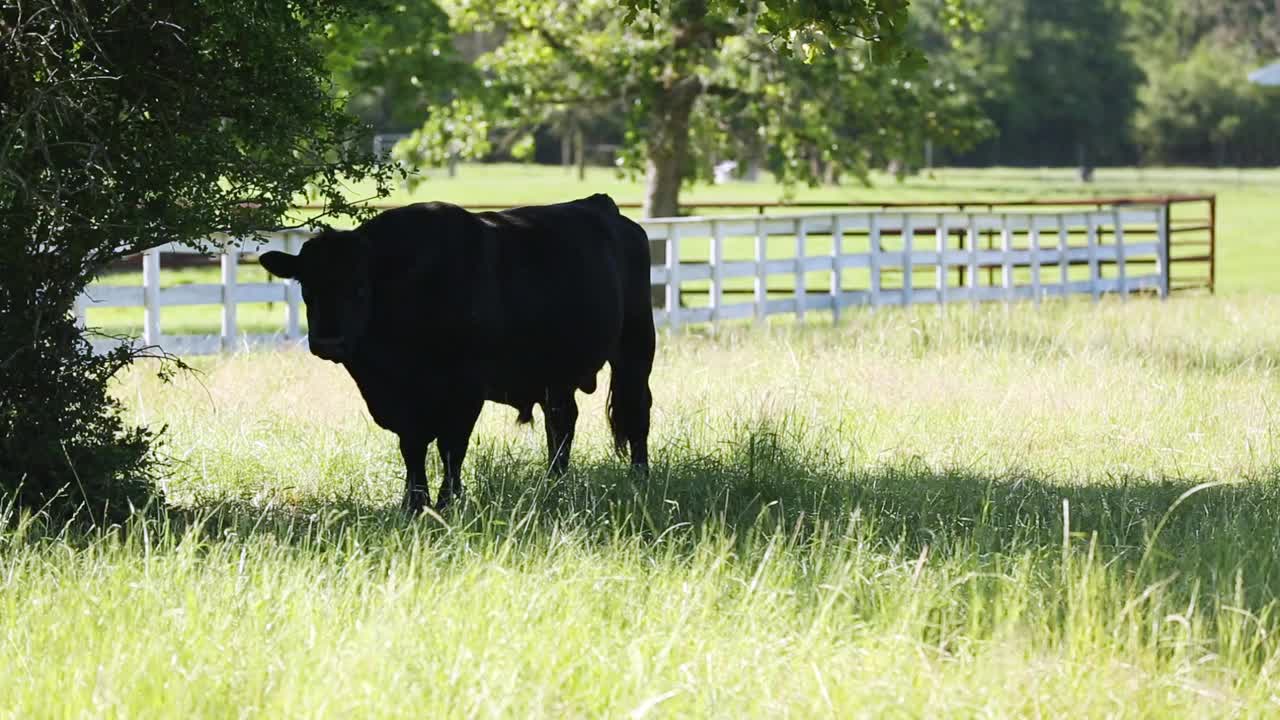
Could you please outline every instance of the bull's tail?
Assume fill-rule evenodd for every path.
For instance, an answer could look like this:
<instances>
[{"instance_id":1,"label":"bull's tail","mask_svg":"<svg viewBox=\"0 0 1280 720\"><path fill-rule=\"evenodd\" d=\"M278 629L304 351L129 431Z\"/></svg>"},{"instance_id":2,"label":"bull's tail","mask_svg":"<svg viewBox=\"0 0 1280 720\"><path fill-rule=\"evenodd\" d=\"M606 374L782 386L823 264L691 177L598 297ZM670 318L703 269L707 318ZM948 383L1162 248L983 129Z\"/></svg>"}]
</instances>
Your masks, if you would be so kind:
<instances>
[{"instance_id":1,"label":"bull's tail","mask_svg":"<svg viewBox=\"0 0 1280 720\"><path fill-rule=\"evenodd\" d=\"M637 236L625 254L624 318L618 345L610 362L611 376L607 399L607 414L616 452L622 457L629 450L631 465L648 467L647 441L650 427L650 413L652 402L649 379L653 364L656 345L656 334L649 299L649 260L648 239L642 228L625 220Z\"/></svg>"},{"instance_id":2,"label":"bull's tail","mask_svg":"<svg viewBox=\"0 0 1280 720\"><path fill-rule=\"evenodd\" d=\"M652 402L649 380L655 352L656 336L651 313L646 306L643 315L628 317L624 322L618 351L610 361L611 375L607 401L607 414L616 452L621 456L626 456L628 449L632 465L648 465L647 443Z\"/></svg>"}]
</instances>

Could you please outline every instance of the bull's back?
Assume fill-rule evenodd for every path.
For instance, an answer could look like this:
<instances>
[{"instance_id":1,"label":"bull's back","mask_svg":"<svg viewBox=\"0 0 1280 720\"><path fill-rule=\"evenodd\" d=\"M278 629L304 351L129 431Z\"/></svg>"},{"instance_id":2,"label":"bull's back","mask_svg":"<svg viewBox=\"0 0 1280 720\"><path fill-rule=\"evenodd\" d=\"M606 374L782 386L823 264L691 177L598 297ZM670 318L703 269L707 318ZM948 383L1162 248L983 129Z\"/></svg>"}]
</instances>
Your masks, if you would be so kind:
<instances>
[{"instance_id":1,"label":"bull's back","mask_svg":"<svg viewBox=\"0 0 1280 720\"><path fill-rule=\"evenodd\" d=\"M379 248L378 295L384 307L376 332L404 351L405 361L397 364L426 375L475 379L491 386L506 386L524 391L554 383L575 383L600 369L617 343L624 311L625 276L635 259L628 257L626 222L606 195L578 201L489 213L473 213L446 203L424 203L385 212L362 227ZM647 283L647 242L638 244L643 281Z\"/></svg>"},{"instance_id":2,"label":"bull's back","mask_svg":"<svg viewBox=\"0 0 1280 720\"><path fill-rule=\"evenodd\" d=\"M623 317L623 258L618 226L609 215L609 209L593 202L516 209L480 217L491 230L496 249L495 268L504 331L497 345L497 368L502 376L532 376L552 382L573 382L584 375L598 371L616 344Z\"/></svg>"}]
</instances>

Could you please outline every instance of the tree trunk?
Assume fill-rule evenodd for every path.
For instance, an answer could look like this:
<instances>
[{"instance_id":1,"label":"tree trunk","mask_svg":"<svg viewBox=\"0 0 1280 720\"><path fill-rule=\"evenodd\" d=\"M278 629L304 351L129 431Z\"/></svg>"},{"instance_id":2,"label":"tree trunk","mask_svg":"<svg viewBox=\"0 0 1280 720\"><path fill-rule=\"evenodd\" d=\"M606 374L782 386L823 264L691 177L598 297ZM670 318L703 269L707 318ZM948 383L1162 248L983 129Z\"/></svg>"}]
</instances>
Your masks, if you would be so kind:
<instances>
[{"instance_id":1,"label":"tree trunk","mask_svg":"<svg viewBox=\"0 0 1280 720\"><path fill-rule=\"evenodd\" d=\"M715 25L706 22L708 0L675 0L667 6L667 13L673 26L673 52L659 77L659 87L652 97L653 108L648 131L648 150L646 188L642 214L647 218L678 215L679 210L679 193L685 167L689 157L690 117L694 106L704 87L697 70L700 62L714 52L717 39ZM651 243L651 257L655 263L666 264L665 243ZM657 284L651 288L654 306L664 305L666 288Z\"/></svg>"},{"instance_id":2,"label":"tree trunk","mask_svg":"<svg viewBox=\"0 0 1280 720\"><path fill-rule=\"evenodd\" d=\"M667 85L656 100L650 131L645 197L642 212L644 217L675 217L679 211L679 194L684 166L687 161L690 129L689 122L692 109L702 88L700 80L694 76ZM658 241L650 244L652 262L663 265L667 260L665 243ZM654 284L651 288L651 302L656 307L663 307L665 303L666 287Z\"/></svg>"},{"instance_id":3,"label":"tree trunk","mask_svg":"<svg viewBox=\"0 0 1280 720\"><path fill-rule=\"evenodd\" d=\"M1077 142L1077 153L1080 182L1088 183L1092 182L1093 174L1093 167L1087 155L1085 142Z\"/></svg>"},{"instance_id":4,"label":"tree trunk","mask_svg":"<svg viewBox=\"0 0 1280 720\"><path fill-rule=\"evenodd\" d=\"M577 156L577 161L578 177L579 181L585 181L586 177L586 152L585 133L581 125L575 127L575 141Z\"/></svg>"},{"instance_id":5,"label":"tree trunk","mask_svg":"<svg viewBox=\"0 0 1280 720\"><path fill-rule=\"evenodd\" d=\"M646 178L646 192L642 211L645 218L660 217L672 217L678 215L678 204L681 170L680 158L665 154L651 153L648 162Z\"/></svg>"},{"instance_id":6,"label":"tree trunk","mask_svg":"<svg viewBox=\"0 0 1280 720\"><path fill-rule=\"evenodd\" d=\"M565 132L560 136L561 154L561 165L568 170L572 167L572 139L571 130L566 128Z\"/></svg>"},{"instance_id":7,"label":"tree trunk","mask_svg":"<svg viewBox=\"0 0 1280 720\"><path fill-rule=\"evenodd\" d=\"M702 89L700 80L694 76L668 84L656 101L650 129L645 198L643 209L644 217L675 217L679 210L679 193L684 167L688 157L691 111Z\"/></svg>"}]
</instances>

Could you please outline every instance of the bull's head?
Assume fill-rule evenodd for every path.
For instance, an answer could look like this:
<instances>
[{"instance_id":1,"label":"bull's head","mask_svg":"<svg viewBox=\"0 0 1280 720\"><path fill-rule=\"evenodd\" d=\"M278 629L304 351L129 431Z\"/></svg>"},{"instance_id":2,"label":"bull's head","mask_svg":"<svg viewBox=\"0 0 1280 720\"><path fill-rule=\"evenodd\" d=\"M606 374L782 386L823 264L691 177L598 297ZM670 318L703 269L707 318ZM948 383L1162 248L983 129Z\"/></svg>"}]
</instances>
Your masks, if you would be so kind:
<instances>
[{"instance_id":1,"label":"bull's head","mask_svg":"<svg viewBox=\"0 0 1280 720\"><path fill-rule=\"evenodd\" d=\"M298 280L306 307L311 352L319 358L341 363L351 359L368 330L372 313L372 265L368 240L359 233L329 230L306 242L298 255L275 251L265 253L259 257L260 264L274 276Z\"/></svg>"}]
</instances>

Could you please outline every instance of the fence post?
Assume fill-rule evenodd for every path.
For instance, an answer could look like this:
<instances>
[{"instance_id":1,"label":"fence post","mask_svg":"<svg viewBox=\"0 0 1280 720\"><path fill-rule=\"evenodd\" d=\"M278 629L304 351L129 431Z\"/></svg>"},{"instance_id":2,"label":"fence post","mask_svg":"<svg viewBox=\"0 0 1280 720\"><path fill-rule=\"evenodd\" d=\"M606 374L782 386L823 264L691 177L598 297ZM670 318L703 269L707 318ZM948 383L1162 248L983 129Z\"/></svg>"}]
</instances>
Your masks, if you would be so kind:
<instances>
[{"instance_id":1,"label":"fence post","mask_svg":"<svg viewBox=\"0 0 1280 720\"><path fill-rule=\"evenodd\" d=\"M979 301L978 290L980 285L979 266L978 260L980 249L979 237L976 225L976 217L969 213L967 225L967 240L969 244L969 290L971 305L976 307Z\"/></svg>"},{"instance_id":2,"label":"fence post","mask_svg":"<svg viewBox=\"0 0 1280 720\"><path fill-rule=\"evenodd\" d=\"M1042 285L1041 280L1040 231L1037 220L1039 216L1033 215L1028 215L1029 229L1028 241L1030 250L1030 261L1032 296L1034 305L1038 308L1041 302Z\"/></svg>"},{"instance_id":3,"label":"fence post","mask_svg":"<svg viewBox=\"0 0 1280 720\"><path fill-rule=\"evenodd\" d=\"M1119 291L1122 301L1127 300L1129 289L1127 277L1125 243L1124 232L1121 219L1121 215L1118 207L1113 207L1112 211L1114 227L1113 237L1115 244L1116 266Z\"/></svg>"},{"instance_id":4,"label":"fence post","mask_svg":"<svg viewBox=\"0 0 1280 720\"><path fill-rule=\"evenodd\" d=\"M914 228L911 213L906 213L903 217L903 224L902 235L903 239L902 274L902 306L909 306L913 303L914 235Z\"/></svg>"},{"instance_id":5,"label":"fence post","mask_svg":"<svg viewBox=\"0 0 1280 720\"><path fill-rule=\"evenodd\" d=\"M795 275L794 289L795 301L795 316L798 321L803 322L807 303L807 287L805 275L805 261L807 250L807 231L803 218L795 220L795 250L796 254L794 271Z\"/></svg>"},{"instance_id":6,"label":"fence post","mask_svg":"<svg viewBox=\"0 0 1280 720\"><path fill-rule=\"evenodd\" d=\"M1094 302L1099 301L1101 294L1100 281L1100 267L1098 259L1098 238L1096 218L1094 212L1087 212L1086 216L1087 224L1087 249L1090 293Z\"/></svg>"},{"instance_id":7,"label":"fence post","mask_svg":"<svg viewBox=\"0 0 1280 720\"><path fill-rule=\"evenodd\" d=\"M720 320L723 285L722 269L723 255L723 226L718 220L711 220L712 230L710 260L711 264L710 273L711 286L709 295L711 316L711 324L713 332L717 330Z\"/></svg>"},{"instance_id":8,"label":"fence post","mask_svg":"<svg viewBox=\"0 0 1280 720\"><path fill-rule=\"evenodd\" d=\"M829 288L833 325L839 324L841 315L842 274L843 234L843 217L837 213L832 215L832 274Z\"/></svg>"},{"instance_id":9,"label":"fence post","mask_svg":"<svg viewBox=\"0 0 1280 720\"><path fill-rule=\"evenodd\" d=\"M765 325L767 321L767 259L768 236L766 222L762 216L756 219L755 258L756 262L755 293L755 312L757 325Z\"/></svg>"},{"instance_id":10,"label":"fence post","mask_svg":"<svg viewBox=\"0 0 1280 720\"><path fill-rule=\"evenodd\" d=\"M666 259L668 275L668 283L666 289L666 307L669 327L674 331L678 331L681 327L680 316L680 272L679 249L679 226L675 224L669 224L666 245L667 255Z\"/></svg>"},{"instance_id":11,"label":"fence post","mask_svg":"<svg viewBox=\"0 0 1280 720\"><path fill-rule=\"evenodd\" d=\"M297 281L293 279L285 280L285 337L289 340L295 340L301 337L300 322L301 288ZM285 237L285 250L292 254L297 254L302 249L298 234L290 232Z\"/></svg>"},{"instance_id":12,"label":"fence post","mask_svg":"<svg viewBox=\"0 0 1280 720\"><path fill-rule=\"evenodd\" d=\"M880 230L878 219L878 214L872 212L869 216L869 230L868 234L869 254L869 290L870 294L869 305L872 311L881 303L881 253Z\"/></svg>"},{"instance_id":13,"label":"fence post","mask_svg":"<svg viewBox=\"0 0 1280 720\"><path fill-rule=\"evenodd\" d=\"M1002 267L1001 278L1006 304L1010 304L1014 299L1014 268L1012 260L1012 232L1009 226L1009 215L1005 212L1001 217L1002 221L1001 228L1001 263Z\"/></svg>"},{"instance_id":14,"label":"fence post","mask_svg":"<svg viewBox=\"0 0 1280 720\"><path fill-rule=\"evenodd\" d=\"M160 287L160 252L158 248L152 248L143 253L144 317L143 341L146 346L159 345L161 334L159 293Z\"/></svg>"},{"instance_id":15,"label":"fence post","mask_svg":"<svg viewBox=\"0 0 1280 720\"><path fill-rule=\"evenodd\" d=\"M1061 286L1060 294L1065 297L1070 293L1070 286L1069 235L1066 227L1064 214L1057 215L1060 280Z\"/></svg>"},{"instance_id":16,"label":"fence post","mask_svg":"<svg viewBox=\"0 0 1280 720\"><path fill-rule=\"evenodd\" d=\"M947 301L948 271L948 265L946 261L946 255L949 243L949 230L946 224L946 219L944 213L938 213L935 225L935 241L937 254L935 276L935 285L940 309L944 308Z\"/></svg>"},{"instance_id":17,"label":"fence post","mask_svg":"<svg viewBox=\"0 0 1280 720\"><path fill-rule=\"evenodd\" d=\"M1209 255L1210 259L1209 264L1209 291L1211 295L1215 293L1216 289L1216 210L1216 194L1210 196L1208 200L1209 206ZM1166 202L1166 209L1169 211L1170 207ZM1166 262L1170 259L1166 255ZM1168 223L1166 221L1166 232Z\"/></svg>"},{"instance_id":18,"label":"fence post","mask_svg":"<svg viewBox=\"0 0 1280 720\"><path fill-rule=\"evenodd\" d=\"M221 257L222 303L221 326L221 347L224 352L233 352L237 333L237 272L239 249L227 241L224 245Z\"/></svg>"},{"instance_id":19,"label":"fence post","mask_svg":"<svg viewBox=\"0 0 1280 720\"><path fill-rule=\"evenodd\" d=\"M1156 243L1159 284L1159 294L1161 299L1167 299L1170 289L1169 231L1169 209L1167 203L1157 209L1157 239Z\"/></svg>"},{"instance_id":20,"label":"fence post","mask_svg":"<svg viewBox=\"0 0 1280 720\"><path fill-rule=\"evenodd\" d=\"M73 305L73 309L76 325L82 330L87 327L87 314L85 293L80 293L76 298Z\"/></svg>"}]
</instances>

